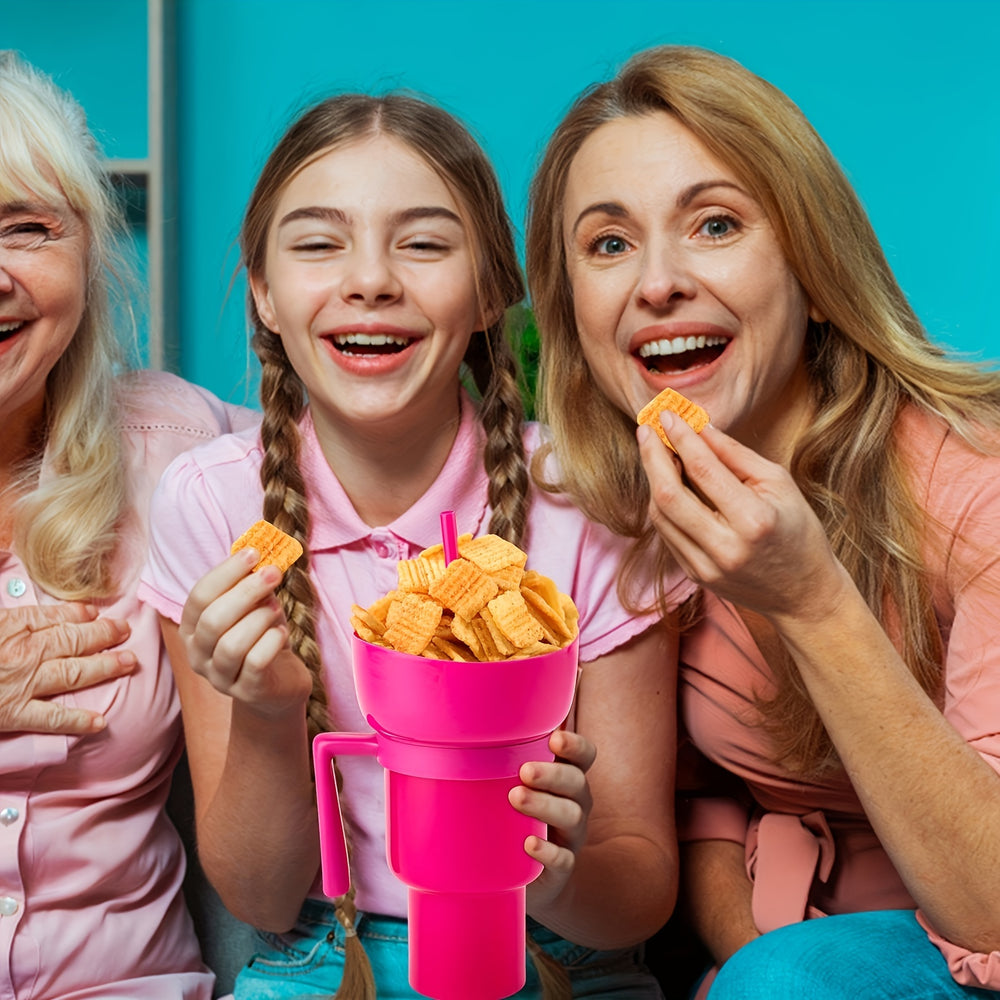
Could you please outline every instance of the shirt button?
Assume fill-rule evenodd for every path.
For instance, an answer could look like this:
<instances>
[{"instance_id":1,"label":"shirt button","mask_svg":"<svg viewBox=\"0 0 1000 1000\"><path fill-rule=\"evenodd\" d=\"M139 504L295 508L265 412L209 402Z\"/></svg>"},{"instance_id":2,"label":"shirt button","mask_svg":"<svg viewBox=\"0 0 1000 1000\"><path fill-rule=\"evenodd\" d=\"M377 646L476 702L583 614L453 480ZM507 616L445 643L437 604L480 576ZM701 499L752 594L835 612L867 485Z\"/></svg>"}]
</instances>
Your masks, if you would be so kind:
<instances>
[{"instance_id":1,"label":"shirt button","mask_svg":"<svg viewBox=\"0 0 1000 1000\"><path fill-rule=\"evenodd\" d=\"M375 552L379 558L386 558L390 555L388 546L385 543L379 542L375 546Z\"/></svg>"},{"instance_id":2,"label":"shirt button","mask_svg":"<svg viewBox=\"0 0 1000 1000\"><path fill-rule=\"evenodd\" d=\"M8 595L14 598L19 598L25 594L27 587L25 581L20 578L15 577L8 580L6 587Z\"/></svg>"},{"instance_id":3,"label":"shirt button","mask_svg":"<svg viewBox=\"0 0 1000 1000\"><path fill-rule=\"evenodd\" d=\"M4 896L0 898L0 916L5 916L14 915L17 911L19 907L18 901L12 897Z\"/></svg>"},{"instance_id":4,"label":"shirt button","mask_svg":"<svg viewBox=\"0 0 1000 1000\"><path fill-rule=\"evenodd\" d=\"M0 812L0 825L8 826L16 822L19 818L19 810L14 807L5 807Z\"/></svg>"}]
</instances>

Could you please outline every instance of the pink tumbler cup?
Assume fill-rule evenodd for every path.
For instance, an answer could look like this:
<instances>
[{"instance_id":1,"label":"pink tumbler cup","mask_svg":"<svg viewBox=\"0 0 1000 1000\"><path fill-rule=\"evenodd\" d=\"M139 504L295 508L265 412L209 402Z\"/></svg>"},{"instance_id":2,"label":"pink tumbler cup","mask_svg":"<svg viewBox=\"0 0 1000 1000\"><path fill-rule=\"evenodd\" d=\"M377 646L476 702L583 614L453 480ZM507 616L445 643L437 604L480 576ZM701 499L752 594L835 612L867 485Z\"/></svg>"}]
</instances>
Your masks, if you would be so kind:
<instances>
[{"instance_id":1,"label":"pink tumbler cup","mask_svg":"<svg viewBox=\"0 0 1000 1000\"><path fill-rule=\"evenodd\" d=\"M371 644L353 637L354 671L359 704L374 732L366 734L323 733L313 743L317 787L324 893L333 898L345 893L350 884L345 840L331 761L338 754L371 754L385 767L388 864L408 887L409 979L414 990L438 1000L498 1000L516 992L525 984L525 888L542 870L522 849L527 835L545 836L544 824L519 814L508 802L508 791L519 783L518 768L529 760L553 760L547 741L570 711L577 676L577 641L560 650L530 658L490 662L458 662L429 659Z\"/></svg>"}]
</instances>

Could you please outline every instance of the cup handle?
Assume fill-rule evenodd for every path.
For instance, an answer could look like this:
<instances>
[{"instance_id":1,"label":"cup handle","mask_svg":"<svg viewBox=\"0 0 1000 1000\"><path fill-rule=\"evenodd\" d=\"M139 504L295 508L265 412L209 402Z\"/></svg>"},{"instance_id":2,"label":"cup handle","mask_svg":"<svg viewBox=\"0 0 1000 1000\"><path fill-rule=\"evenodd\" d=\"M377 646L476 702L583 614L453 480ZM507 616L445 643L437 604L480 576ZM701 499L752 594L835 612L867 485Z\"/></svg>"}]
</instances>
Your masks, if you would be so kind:
<instances>
[{"instance_id":1,"label":"cup handle","mask_svg":"<svg viewBox=\"0 0 1000 1000\"><path fill-rule=\"evenodd\" d=\"M312 746L316 787L320 843L323 893L330 898L336 898L347 892L350 886L350 878L345 835L332 764L334 757L340 754L363 755L377 755L378 742L376 734L327 732L315 736Z\"/></svg>"}]
</instances>

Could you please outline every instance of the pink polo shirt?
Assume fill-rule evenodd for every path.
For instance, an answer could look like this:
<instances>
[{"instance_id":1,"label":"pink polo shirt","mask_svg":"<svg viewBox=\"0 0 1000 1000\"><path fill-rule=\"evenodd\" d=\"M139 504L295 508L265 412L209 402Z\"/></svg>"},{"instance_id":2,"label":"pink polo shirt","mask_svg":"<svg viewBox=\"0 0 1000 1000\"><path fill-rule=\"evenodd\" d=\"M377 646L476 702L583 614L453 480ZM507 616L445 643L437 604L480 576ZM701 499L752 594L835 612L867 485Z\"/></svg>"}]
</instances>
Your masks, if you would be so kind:
<instances>
[{"instance_id":1,"label":"pink polo shirt","mask_svg":"<svg viewBox=\"0 0 1000 1000\"><path fill-rule=\"evenodd\" d=\"M132 517L120 532L119 594L102 603L102 613L131 622L131 638L123 645L137 654L139 666L131 676L57 698L61 702L104 712L108 725L101 734L81 736L0 733L0 999L14 1000L210 1000L214 976L204 967L180 891L186 865L180 840L163 812L173 768L182 750L179 707L168 662L161 653L158 619L153 609L140 605L135 591L145 554L145 524L150 495L163 468L182 450L255 419L249 412L226 407L207 393L166 374L143 373L122 379L123 428ZM36 586L15 552L0 551L0 606L8 608L61 603Z\"/></svg>"},{"instance_id":2,"label":"pink polo shirt","mask_svg":"<svg viewBox=\"0 0 1000 1000\"><path fill-rule=\"evenodd\" d=\"M766 733L746 722L754 717L754 696L773 692L773 677L734 607L706 592L704 618L682 641L680 704L692 740L702 754L741 779L750 805L727 798L696 797L682 803L678 820L682 839L726 839L745 844L748 869L754 881L754 914L761 931L821 914L915 907L914 902L874 832L846 773L841 769L809 781L776 764ZM946 650L942 711L949 722L995 771L1000 772L1000 553L1000 457L980 455L950 432L941 421L911 406L899 418L897 436L914 497L929 517L923 554L934 607ZM964 985L1000 990L1000 952L978 955L945 941L928 928L929 934L947 958L954 978Z\"/></svg>"},{"instance_id":3,"label":"pink polo shirt","mask_svg":"<svg viewBox=\"0 0 1000 1000\"><path fill-rule=\"evenodd\" d=\"M371 528L360 519L320 450L309 415L302 420L302 460L311 518L309 544L312 576L319 602L318 634L334 726L341 731L370 732L357 704L351 665L351 604L366 606L397 586L397 563L440 541L439 512L454 509L459 533L481 534L488 531L487 480L482 461L483 437L472 402L463 397L462 417L455 443L439 478L407 512L387 527ZM258 434L252 432L224 437L179 459L167 472L153 500L150 556L139 593L163 614L176 622L193 583L228 555L231 542L261 515L262 497L259 475L262 453ZM616 596L616 578L627 543L585 519L572 505L535 490L525 545L529 566L549 576L575 600L580 612L581 662L589 661L609 652L649 626L652 618L635 618L622 608ZM386 860L383 769L371 757L341 757L338 762L344 776L343 813L351 828L353 873L358 907L373 912L402 917L407 915L405 886L390 873ZM528 450L538 445L538 427L526 428ZM323 898L318 880L310 894Z\"/></svg>"}]
</instances>

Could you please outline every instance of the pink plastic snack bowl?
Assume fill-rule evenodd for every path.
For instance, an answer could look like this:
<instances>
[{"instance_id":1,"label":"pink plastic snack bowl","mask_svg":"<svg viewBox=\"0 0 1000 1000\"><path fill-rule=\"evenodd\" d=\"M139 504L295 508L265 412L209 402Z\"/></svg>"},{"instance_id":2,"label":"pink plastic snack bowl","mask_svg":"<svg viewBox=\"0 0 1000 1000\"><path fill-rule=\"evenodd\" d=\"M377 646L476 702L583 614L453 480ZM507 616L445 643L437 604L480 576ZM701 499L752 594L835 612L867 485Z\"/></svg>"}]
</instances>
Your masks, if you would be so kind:
<instances>
[{"instance_id":1,"label":"pink plastic snack bowl","mask_svg":"<svg viewBox=\"0 0 1000 1000\"><path fill-rule=\"evenodd\" d=\"M544 825L517 812L508 802L507 792L519 783L518 770L528 760L553 760L547 741L570 711L577 678L578 642L538 657L494 662L460 662L429 659L367 643L353 637L354 671L359 704L374 732L365 734L323 733L313 741L325 894L333 898L345 893L350 884L345 841L331 762L337 754L372 754L386 768L387 858L391 870L407 885L410 944L409 983L422 994L442 1000L497 1000L517 992L525 983L525 888L542 870L522 849L527 835L545 836Z\"/></svg>"}]
</instances>

